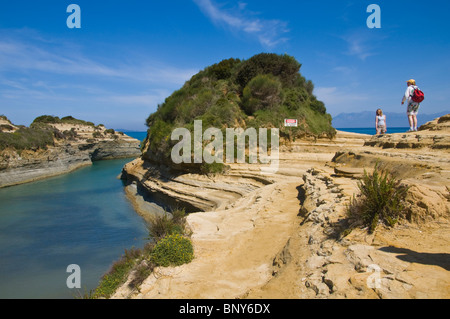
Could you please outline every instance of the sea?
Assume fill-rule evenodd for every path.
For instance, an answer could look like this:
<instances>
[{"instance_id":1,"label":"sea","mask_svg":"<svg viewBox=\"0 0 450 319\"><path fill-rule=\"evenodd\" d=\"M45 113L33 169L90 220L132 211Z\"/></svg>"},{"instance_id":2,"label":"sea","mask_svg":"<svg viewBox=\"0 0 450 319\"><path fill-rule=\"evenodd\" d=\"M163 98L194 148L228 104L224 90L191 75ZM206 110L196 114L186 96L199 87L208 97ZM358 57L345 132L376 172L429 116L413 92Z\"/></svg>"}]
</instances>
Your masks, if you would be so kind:
<instances>
[{"instance_id":1,"label":"sea","mask_svg":"<svg viewBox=\"0 0 450 319\"><path fill-rule=\"evenodd\" d=\"M376 134L376 129L373 127L369 128L336 128L337 130L347 132L363 134L374 135ZM387 134L402 133L409 131L409 127L388 127Z\"/></svg>"}]
</instances>

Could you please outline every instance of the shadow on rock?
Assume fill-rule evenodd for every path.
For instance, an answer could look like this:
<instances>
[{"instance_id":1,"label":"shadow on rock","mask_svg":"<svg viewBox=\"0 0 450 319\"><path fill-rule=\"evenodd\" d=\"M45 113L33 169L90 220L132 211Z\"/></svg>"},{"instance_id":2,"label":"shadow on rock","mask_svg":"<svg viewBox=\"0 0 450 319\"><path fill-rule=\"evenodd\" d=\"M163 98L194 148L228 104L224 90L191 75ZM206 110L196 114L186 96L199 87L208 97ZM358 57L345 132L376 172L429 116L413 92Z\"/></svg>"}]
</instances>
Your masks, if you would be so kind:
<instances>
[{"instance_id":1,"label":"shadow on rock","mask_svg":"<svg viewBox=\"0 0 450 319\"><path fill-rule=\"evenodd\" d=\"M433 265L441 267L450 272L450 254L442 253L423 253L404 248L399 248L390 246L388 247L383 247L379 249L381 251L398 254L397 258L403 261L414 263L418 263L428 265Z\"/></svg>"}]
</instances>

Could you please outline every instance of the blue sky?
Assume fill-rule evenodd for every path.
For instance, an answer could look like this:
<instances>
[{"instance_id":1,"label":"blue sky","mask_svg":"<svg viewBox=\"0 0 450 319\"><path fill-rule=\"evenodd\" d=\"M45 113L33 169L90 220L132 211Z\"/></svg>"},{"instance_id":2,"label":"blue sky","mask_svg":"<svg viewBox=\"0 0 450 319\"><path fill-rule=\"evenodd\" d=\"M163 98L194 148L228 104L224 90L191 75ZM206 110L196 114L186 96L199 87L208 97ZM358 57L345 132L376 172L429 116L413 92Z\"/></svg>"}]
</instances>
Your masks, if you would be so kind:
<instances>
[{"instance_id":1,"label":"blue sky","mask_svg":"<svg viewBox=\"0 0 450 319\"><path fill-rule=\"evenodd\" d=\"M421 108L422 113L450 112L448 99L450 72L450 34L447 22L450 9L450 1L356 0L283 0L273 1L179 0L173 1L111 0L107 1L91 0L16 0L0 2L0 114L6 115L15 124L29 125L35 117L45 114L63 117L69 115L118 129L145 130L145 120L167 96L180 87L194 74L210 65L231 57L245 59L262 52L286 53L295 57L302 65L301 73L315 84L314 94L323 101L332 117L344 112L375 111L379 106L386 112L405 112L400 103L408 79L414 78L426 94L426 99ZM65 10L73 2L81 7L81 29L69 29L65 23L69 14ZM366 22L368 17L367 8L370 4L378 4L381 9L381 29L368 29Z\"/></svg>"}]
</instances>

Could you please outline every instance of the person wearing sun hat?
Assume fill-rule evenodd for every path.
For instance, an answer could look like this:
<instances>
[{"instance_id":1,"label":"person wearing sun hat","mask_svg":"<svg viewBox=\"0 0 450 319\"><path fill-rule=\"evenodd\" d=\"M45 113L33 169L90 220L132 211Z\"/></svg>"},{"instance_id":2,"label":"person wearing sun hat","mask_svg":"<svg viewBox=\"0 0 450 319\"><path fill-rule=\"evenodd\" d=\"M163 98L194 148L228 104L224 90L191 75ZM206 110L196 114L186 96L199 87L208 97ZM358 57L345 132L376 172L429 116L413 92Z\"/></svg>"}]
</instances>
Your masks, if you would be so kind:
<instances>
[{"instance_id":1,"label":"person wearing sun hat","mask_svg":"<svg viewBox=\"0 0 450 319\"><path fill-rule=\"evenodd\" d=\"M402 100L402 106L407 100L407 113L410 126L410 132L413 131L417 131L417 116L420 105L419 103L413 101L412 98L414 91L417 87L416 85L416 81L413 79L411 79L406 82L407 84L407 88Z\"/></svg>"}]
</instances>

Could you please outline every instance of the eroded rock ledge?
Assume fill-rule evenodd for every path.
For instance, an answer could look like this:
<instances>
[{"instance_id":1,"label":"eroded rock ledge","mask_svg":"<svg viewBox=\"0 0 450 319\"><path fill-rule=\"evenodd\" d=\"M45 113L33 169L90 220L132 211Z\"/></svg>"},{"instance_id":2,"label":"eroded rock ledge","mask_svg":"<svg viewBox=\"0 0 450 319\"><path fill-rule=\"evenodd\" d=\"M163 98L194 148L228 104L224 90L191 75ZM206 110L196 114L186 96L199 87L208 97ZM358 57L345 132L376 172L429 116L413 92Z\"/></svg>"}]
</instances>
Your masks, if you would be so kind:
<instances>
[{"instance_id":1,"label":"eroded rock ledge","mask_svg":"<svg viewBox=\"0 0 450 319\"><path fill-rule=\"evenodd\" d=\"M420 224L403 221L392 230L380 225L374 234L369 235L366 229L357 229L344 238L341 232L344 228L346 216L345 209L348 199L343 188L344 179L334 177L322 170L310 169L304 174L301 194L300 227L296 232L292 233L286 245L274 259L274 277L263 286L249 291L244 297L249 298L292 298L347 299L448 298L448 272L450 268L450 255L445 253L448 240L445 234L449 230L448 217L450 206L444 197L435 198L436 205L440 205L441 214L430 215L431 212L423 213L429 217ZM408 198L413 210L420 210L423 204ZM416 189L412 189L413 194L422 194ZM431 211L438 207L429 207ZM416 242L419 237L421 242Z\"/></svg>"},{"instance_id":2,"label":"eroded rock ledge","mask_svg":"<svg viewBox=\"0 0 450 319\"><path fill-rule=\"evenodd\" d=\"M138 291L129 291L125 284L113 298L268 298L449 298L449 249L450 211L448 150L440 148L386 148L366 145L372 136L339 132L334 140L305 141L299 140L281 147L279 172L264 182L258 178L258 167L250 165L233 165L229 175L212 178L191 174L173 175L140 159L131 162L125 168L127 178L155 193L161 193L184 202L190 202L199 213L189 214L187 221L193 232L192 239L196 257L192 263L178 267L160 268L145 281ZM407 200L410 204L409 216L390 230L381 226L370 236L366 229L356 229L344 238L341 233L346 221L345 209L350 198L358 191L356 178L366 170L370 173L377 161L411 186ZM412 134L436 134L428 131Z\"/></svg>"},{"instance_id":3,"label":"eroded rock ledge","mask_svg":"<svg viewBox=\"0 0 450 319\"><path fill-rule=\"evenodd\" d=\"M187 174L173 172L167 167L150 163L139 158L125 165L122 175L122 179L128 180L129 183L136 183L155 198L160 200L173 207L184 207L187 212L202 212L219 210L232 208L237 200L261 187L273 183L273 180L256 175L251 174L250 172L241 174L233 173L213 177L198 174L186 173Z\"/></svg>"}]
</instances>

